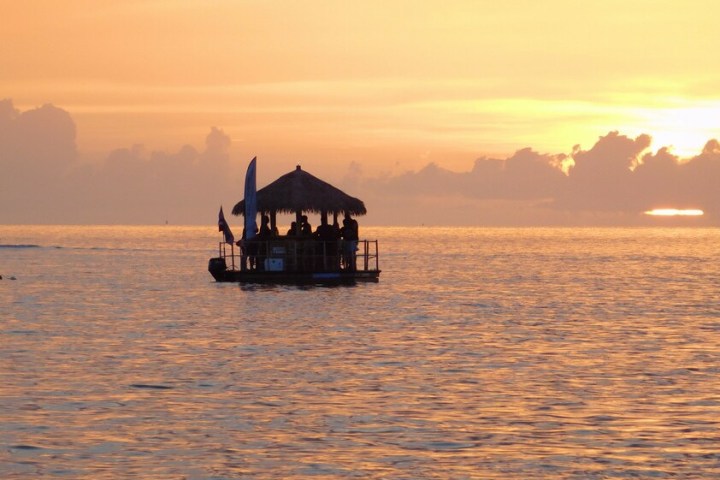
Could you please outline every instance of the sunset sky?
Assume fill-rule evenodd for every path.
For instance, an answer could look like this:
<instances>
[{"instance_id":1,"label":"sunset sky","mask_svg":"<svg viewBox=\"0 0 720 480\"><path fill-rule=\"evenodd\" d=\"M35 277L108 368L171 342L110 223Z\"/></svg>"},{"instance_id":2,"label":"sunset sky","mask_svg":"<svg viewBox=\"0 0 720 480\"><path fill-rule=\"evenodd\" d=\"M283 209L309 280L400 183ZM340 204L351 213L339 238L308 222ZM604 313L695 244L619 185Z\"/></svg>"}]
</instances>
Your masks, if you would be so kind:
<instances>
[{"instance_id":1,"label":"sunset sky","mask_svg":"<svg viewBox=\"0 0 720 480\"><path fill-rule=\"evenodd\" d=\"M665 146L678 164L701 153L708 140L720 137L720 66L715 57L720 48L717 20L720 8L715 1L607 0L600 2L511 0L507 1L313 1L309 2L220 0L91 1L87 0L3 2L0 36L0 99L8 99L18 114L50 104L68 113L75 125L75 149L69 162L100 168L118 148L176 155L186 144L202 152L212 126L226 135L233 183L252 156L259 157L258 180L261 186L300 163L317 176L352 187L349 176L399 178L430 166L457 173L470 172L479 158L507 159L526 147L557 162L579 150L587 151L611 131L634 140L646 134L651 140L644 152L654 153ZM232 205L242 196L212 195L209 203ZM704 208L696 203L668 204L647 207ZM99 221L90 213L76 221ZM177 216L180 221L196 221L200 218ZM8 214L1 221L18 221ZM121 221L134 221L128 213Z\"/></svg>"}]
</instances>

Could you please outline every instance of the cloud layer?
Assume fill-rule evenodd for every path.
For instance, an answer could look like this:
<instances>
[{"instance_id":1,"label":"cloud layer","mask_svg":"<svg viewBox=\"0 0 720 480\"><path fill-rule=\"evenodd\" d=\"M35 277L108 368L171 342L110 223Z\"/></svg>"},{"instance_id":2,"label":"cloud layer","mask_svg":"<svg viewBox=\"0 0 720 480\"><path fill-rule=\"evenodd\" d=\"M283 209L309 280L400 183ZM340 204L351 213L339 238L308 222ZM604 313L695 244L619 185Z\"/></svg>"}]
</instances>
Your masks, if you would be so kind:
<instances>
[{"instance_id":1,"label":"cloud layer","mask_svg":"<svg viewBox=\"0 0 720 480\"><path fill-rule=\"evenodd\" d=\"M0 205L0 223L72 223L127 224L162 223L169 219L176 223L201 223L203 218L212 218L221 200L235 199L240 180L232 168L229 156L230 138L219 129L211 128L202 151L186 144L175 153L149 152L140 145L115 149L98 165L80 164L75 142L75 125L70 114L49 104L23 113L14 108L10 100L0 101Z\"/></svg>"},{"instance_id":2,"label":"cloud layer","mask_svg":"<svg viewBox=\"0 0 720 480\"><path fill-rule=\"evenodd\" d=\"M478 158L470 172L451 172L432 162L419 171L386 178L355 178L355 182L379 199L391 197L398 200L382 203L403 210L398 205L410 206L399 218L413 218L417 223L519 225L601 225L658 224L658 220L648 219L643 212L657 208L702 209L706 215L701 219L692 219L695 225L717 225L720 212L720 143L713 139L708 141L700 154L688 159L674 155L666 146L651 152L651 136L644 134L633 139L614 131L602 136L589 151L576 146L571 153L554 155L542 154L525 147L506 159ZM413 207L423 212L420 216L411 214Z\"/></svg>"},{"instance_id":3,"label":"cloud layer","mask_svg":"<svg viewBox=\"0 0 720 480\"><path fill-rule=\"evenodd\" d=\"M633 138L611 131L587 150L577 146L568 154L543 154L526 147L507 158L478 158L469 172L453 172L433 162L418 170L397 175L366 172L361 164L351 162L343 179L326 178L322 172L312 172L365 200L370 213L366 221L371 224L526 225L647 224L652 221L642 212L662 207L703 209L707 214L693 224L717 224L720 193L720 142L710 139L700 154L685 160L663 147L653 152L649 134ZM230 159L231 139L220 129L212 127L201 150L187 145L172 153L147 151L141 146L121 147L109 153L101 164L87 166L79 162L74 121L67 112L50 104L21 113L9 99L0 102L0 223L164 223L211 223L220 202L229 206L240 199L245 160Z\"/></svg>"}]
</instances>

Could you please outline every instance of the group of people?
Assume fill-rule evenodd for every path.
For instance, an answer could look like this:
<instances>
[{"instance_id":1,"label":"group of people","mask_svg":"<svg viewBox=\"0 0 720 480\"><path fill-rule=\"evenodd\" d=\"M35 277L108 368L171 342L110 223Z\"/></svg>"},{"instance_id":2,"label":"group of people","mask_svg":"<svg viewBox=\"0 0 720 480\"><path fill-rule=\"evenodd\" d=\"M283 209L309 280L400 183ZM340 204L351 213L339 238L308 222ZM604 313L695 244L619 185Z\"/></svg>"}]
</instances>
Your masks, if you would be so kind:
<instances>
[{"instance_id":1,"label":"group of people","mask_svg":"<svg viewBox=\"0 0 720 480\"><path fill-rule=\"evenodd\" d=\"M256 233L255 240L264 241L280 238L291 238L313 240L321 242L332 242L340 246L340 267L347 270L356 270L356 253L358 249L359 231L358 222L346 212L340 228L336 215L331 226L327 221L327 216L323 214L321 218L321 223L314 232L305 214L300 217L300 224L293 222L285 237L280 236L277 227L270 225L270 216L262 215L260 228ZM246 240L246 233L244 229L242 239L236 243L242 249L242 268L259 269L263 268L262 262L266 256L266 252L262 252L261 243ZM303 253L307 257L321 255L330 258L332 263L337 261L337 256L332 252L328 252L324 245L319 253L315 250ZM322 260L327 263L327 259Z\"/></svg>"}]
</instances>

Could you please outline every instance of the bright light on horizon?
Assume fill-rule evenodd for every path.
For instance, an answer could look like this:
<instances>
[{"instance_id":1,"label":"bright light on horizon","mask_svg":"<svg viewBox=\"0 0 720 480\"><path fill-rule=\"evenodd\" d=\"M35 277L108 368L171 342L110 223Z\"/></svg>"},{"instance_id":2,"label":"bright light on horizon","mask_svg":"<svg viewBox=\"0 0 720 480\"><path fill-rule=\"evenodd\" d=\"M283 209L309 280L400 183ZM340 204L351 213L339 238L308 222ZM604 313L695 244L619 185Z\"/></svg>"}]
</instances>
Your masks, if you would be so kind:
<instances>
[{"instance_id":1,"label":"bright light on horizon","mask_svg":"<svg viewBox=\"0 0 720 480\"><path fill-rule=\"evenodd\" d=\"M644 212L646 215L657 216L700 216L704 215L703 210L697 209L678 209L667 208L663 209L655 209Z\"/></svg>"},{"instance_id":2,"label":"bright light on horizon","mask_svg":"<svg viewBox=\"0 0 720 480\"><path fill-rule=\"evenodd\" d=\"M652 143L655 148L668 147L672 153L682 158L690 158L700 154L707 141L717 136L716 120L720 111L720 103L716 100L712 101L671 98L665 98L662 105L655 108L643 108L638 111L639 117L635 123L645 125L645 132L652 137ZM633 129L628 127L628 131Z\"/></svg>"}]
</instances>

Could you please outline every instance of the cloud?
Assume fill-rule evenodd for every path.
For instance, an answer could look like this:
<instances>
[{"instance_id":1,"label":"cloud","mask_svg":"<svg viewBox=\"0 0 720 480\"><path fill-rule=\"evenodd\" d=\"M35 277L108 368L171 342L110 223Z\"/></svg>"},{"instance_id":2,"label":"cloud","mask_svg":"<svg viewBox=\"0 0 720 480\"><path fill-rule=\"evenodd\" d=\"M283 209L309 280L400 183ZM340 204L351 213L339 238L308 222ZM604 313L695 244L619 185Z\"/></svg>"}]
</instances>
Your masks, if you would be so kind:
<instances>
[{"instance_id":1,"label":"cloud","mask_svg":"<svg viewBox=\"0 0 720 480\"><path fill-rule=\"evenodd\" d=\"M16 109L9 99L0 102L0 204L0 223L161 223L168 219L176 223L193 223L215 211L222 200L229 204L236 200L240 175L229 161L230 138L220 129L213 127L207 135L205 149L201 151L187 145L172 153L156 151L150 153L141 145L115 149L99 165L80 164L75 142L76 132L74 121L66 111L49 104L23 113Z\"/></svg>"},{"instance_id":2,"label":"cloud","mask_svg":"<svg viewBox=\"0 0 720 480\"><path fill-rule=\"evenodd\" d=\"M224 199L228 205L236 200L240 173L234 171L229 160L230 139L221 129L213 127L206 138L205 150L199 151L187 144L174 153L158 151L149 152L141 145L117 149L110 153L102 165L80 183L84 184L88 198L95 199L92 218L103 218L112 223L160 223L166 220L176 223L193 223L194 219L209 217L207 212L213 212Z\"/></svg>"},{"instance_id":3,"label":"cloud","mask_svg":"<svg viewBox=\"0 0 720 480\"><path fill-rule=\"evenodd\" d=\"M679 187L679 192L687 205L694 204L717 217L720 213L720 144L717 140L711 139L705 146L702 153L689 161L680 165L680 174L678 179Z\"/></svg>"},{"instance_id":4,"label":"cloud","mask_svg":"<svg viewBox=\"0 0 720 480\"><path fill-rule=\"evenodd\" d=\"M629 137L613 131L601 137L588 150L576 145L570 153L545 154L526 147L505 158L478 157L469 171L457 172L443 167L440 161L431 162L418 170L379 174L356 162L349 163L347 173L335 182L350 194L364 200L369 210L368 222L378 224L550 225L563 224L635 224L649 221L641 213L652 208L701 208L709 214L698 221L712 224L720 214L720 141L709 140L700 154L683 160L666 147L651 150L652 138L648 135ZM212 127L201 150L186 144L174 152L149 151L141 145L117 148L97 164L81 164L76 145L76 127L69 113L49 104L22 113L7 99L0 104L0 223L164 223L208 223L222 203L228 208L240 199L245 165L230 158L231 139L221 128Z\"/></svg>"},{"instance_id":5,"label":"cloud","mask_svg":"<svg viewBox=\"0 0 720 480\"><path fill-rule=\"evenodd\" d=\"M0 156L5 167L12 167L14 173L30 171L41 176L45 170L55 174L75 160L77 152L75 143L76 131L74 122L69 114L63 110L48 104L38 108L22 112L15 109L11 101L7 99L0 101Z\"/></svg>"},{"instance_id":6,"label":"cloud","mask_svg":"<svg viewBox=\"0 0 720 480\"><path fill-rule=\"evenodd\" d=\"M32 218L26 216L29 211L43 211L53 215L64 197L64 179L77 157L75 140L76 130L74 122L67 112L51 105L47 105L23 112L16 109L11 100L2 100L0 104L0 202L4 216L12 221L32 222Z\"/></svg>"},{"instance_id":7,"label":"cloud","mask_svg":"<svg viewBox=\"0 0 720 480\"><path fill-rule=\"evenodd\" d=\"M651 145L651 136L642 134L634 139L621 135L617 132L610 132L606 137L601 137L590 151L578 151L573 156L576 165L569 170L567 187L558 194L555 207L572 211L605 211L632 214L660 207L689 208L699 208L714 216L720 195L720 151L714 147L718 141L710 140L701 154L685 160L673 154L669 148L661 147L654 154L648 151Z\"/></svg>"},{"instance_id":8,"label":"cloud","mask_svg":"<svg viewBox=\"0 0 720 480\"><path fill-rule=\"evenodd\" d=\"M465 212L452 214L439 207L435 213L440 220L467 223L488 221L493 224L591 224L595 222L606 224L645 223L644 211L658 207L699 208L707 213L704 223L716 221L720 199L720 141L709 140L702 153L684 161L665 146L653 153L649 150L653 139L646 134L631 138L612 130L586 151L577 145L570 154L544 155L526 148L505 159L480 157L469 172L451 172L432 162L419 171L388 178L366 178L360 184L370 191L403 200L395 203L385 202L385 208L396 209L398 220L408 215L403 206L422 204L425 197L432 196L434 204L464 208ZM424 202L426 213L433 209Z\"/></svg>"},{"instance_id":9,"label":"cloud","mask_svg":"<svg viewBox=\"0 0 720 480\"><path fill-rule=\"evenodd\" d=\"M489 160L478 159L471 174L473 192L475 196L483 198L492 198L508 200L542 200L551 197L561 186L565 180L565 176L561 168L565 156L543 154L533 151L530 147L518 151L512 156L503 161L490 161L496 165L494 175L487 175L487 170L478 166Z\"/></svg>"},{"instance_id":10,"label":"cloud","mask_svg":"<svg viewBox=\"0 0 720 480\"><path fill-rule=\"evenodd\" d=\"M638 207L634 193L635 185L633 168L639 163L641 154L649 148L652 139L647 135L641 135L633 139L614 131L599 139L590 150L585 151L578 148L572 155L573 165L569 168L567 186L557 193L555 205L559 208L571 210L625 211L636 211Z\"/></svg>"}]
</instances>

